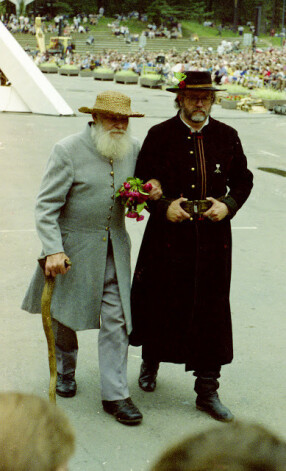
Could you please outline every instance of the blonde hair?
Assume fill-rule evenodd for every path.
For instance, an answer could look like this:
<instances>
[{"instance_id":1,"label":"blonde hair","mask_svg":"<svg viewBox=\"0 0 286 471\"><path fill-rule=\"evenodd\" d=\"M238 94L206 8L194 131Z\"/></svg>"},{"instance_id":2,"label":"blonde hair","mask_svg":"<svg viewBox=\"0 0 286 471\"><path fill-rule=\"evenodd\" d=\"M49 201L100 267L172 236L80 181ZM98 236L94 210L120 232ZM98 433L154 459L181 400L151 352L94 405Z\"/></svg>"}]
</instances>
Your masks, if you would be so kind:
<instances>
[{"instance_id":1,"label":"blonde hair","mask_svg":"<svg viewBox=\"0 0 286 471\"><path fill-rule=\"evenodd\" d=\"M26 394L11 392L6 393L0 393L0 471L55 471L61 466L67 463L74 451L75 445L75 435L67 416L55 405L40 397L30 394Z\"/></svg>"},{"instance_id":2,"label":"blonde hair","mask_svg":"<svg viewBox=\"0 0 286 471\"><path fill-rule=\"evenodd\" d=\"M152 468L151 471L279 471L286 470L286 442L273 434L260 425L237 422L225 425L220 428L216 427L200 434L191 436L182 441L165 452L162 456Z\"/></svg>"}]
</instances>

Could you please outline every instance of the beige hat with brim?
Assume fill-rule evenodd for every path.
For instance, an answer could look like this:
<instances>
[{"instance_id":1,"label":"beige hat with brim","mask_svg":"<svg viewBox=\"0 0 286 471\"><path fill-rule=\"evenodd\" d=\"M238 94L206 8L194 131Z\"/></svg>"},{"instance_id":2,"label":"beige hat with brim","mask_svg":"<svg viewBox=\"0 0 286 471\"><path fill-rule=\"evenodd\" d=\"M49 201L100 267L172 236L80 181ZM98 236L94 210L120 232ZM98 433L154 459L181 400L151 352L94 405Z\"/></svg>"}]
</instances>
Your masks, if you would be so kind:
<instances>
[{"instance_id":1,"label":"beige hat with brim","mask_svg":"<svg viewBox=\"0 0 286 471\"><path fill-rule=\"evenodd\" d=\"M125 117L144 117L144 114L139 113L131 111L131 99L126 95L119 92L113 91L106 91L97 95L96 101L93 108L83 107L79 108L79 111L83 113L93 114L98 112L99 113L103 113L115 115Z\"/></svg>"}]
</instances>

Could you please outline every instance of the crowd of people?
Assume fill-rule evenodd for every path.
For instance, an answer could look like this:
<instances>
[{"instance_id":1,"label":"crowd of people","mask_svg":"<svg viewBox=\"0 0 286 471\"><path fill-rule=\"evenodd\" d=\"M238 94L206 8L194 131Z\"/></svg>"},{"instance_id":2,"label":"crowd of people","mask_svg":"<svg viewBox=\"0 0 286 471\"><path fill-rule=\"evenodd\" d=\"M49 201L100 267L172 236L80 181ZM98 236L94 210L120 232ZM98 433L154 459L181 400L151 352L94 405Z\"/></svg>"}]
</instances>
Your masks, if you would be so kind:
<instances>
[{"instance_id":1,"label":"crowd of people","mask_svg":"<svg viewBox=\"0 0 286 471\"><path fill-rule=\"evenodd\" d=\"M102 53L89 52L83 55L75 53L75 44L70 44L65 52L60 54L40 53L29 51L38 66L44 62L54 62L58 65L73 64L82 69L93 69L97 67L109 68L116 72L122 70L131 70L138 74L147 67L152 67L162 78L167 83L173 80L174 72L184 72L192 70L207 70L211 72L213 79L217 84L234 83L243 85L251 88L267 86L284 91L286 75L286 48L276 48L260 49L255 45L247 49L241 49L241 41L229 42L224 39L215 51L212 47L204 48L200 46L190 48L181 54L174 48L165 53L162 51L159 55L162 59L158 60L158 53L147 51L147 40L158 37L164 37L174 39L182 37L182 27L180 23L173 23L169 26L163 25L158 26L152 22L148 22L148 17L140 14L136 11L132 11L127 16L116 14L113 22L108 25L114 35L124 38L126 43L138 42L138 52L122 53L116 50L109 50ZM69 36L73 33L89 33L91 25L96 25L98 21L104 14L104 10L102 6L96 14L90 14L80 13L70 19L67 15L58 15L53 18L48 16L43 18L42 28L44 33L50 33L57 34L60 29L62 35ZM22 16L18 17L12 14L8 16L2 15L2 20L8 29L13 33L19 32L35 34L34 18ZM146 27L141 34L131 34L128 27L121 22L127 19L136 19L145 23ZM208 27L216 27L214 23L205 22ZM238 33L240 36L244 26L240 26ZM247 24L248 29L254 25Z\"/></svg>"},{"instance_id":2,"label":"crowd of people","mask_svg":"<svg viewBox=\"0 0 286 471\"><path fill-rule=\"evenodd\" d=\"M167 83L172 81L174 73L195 70L208 70L217 84L224 84L229 83L242 85L251 88L266 86L281 90L285 89L286 69L286 50L270 48L263 50L257 49L253 51L248 49L217 53L210 48L196 47L179 54L175 48L167 52L155 52L138 49L138 52L122 53L115 50L108 50L98 54L88 53L82 55L68 51L65 57L47 53L30 53L37 65L46 62L54 62L58 65L71 64L77 65L81 69L93 69L97 67L109 68L116 72L123 70L131 70L138 74L149 68L161 75L163 80Z\"/></svg>"}]
</instances>

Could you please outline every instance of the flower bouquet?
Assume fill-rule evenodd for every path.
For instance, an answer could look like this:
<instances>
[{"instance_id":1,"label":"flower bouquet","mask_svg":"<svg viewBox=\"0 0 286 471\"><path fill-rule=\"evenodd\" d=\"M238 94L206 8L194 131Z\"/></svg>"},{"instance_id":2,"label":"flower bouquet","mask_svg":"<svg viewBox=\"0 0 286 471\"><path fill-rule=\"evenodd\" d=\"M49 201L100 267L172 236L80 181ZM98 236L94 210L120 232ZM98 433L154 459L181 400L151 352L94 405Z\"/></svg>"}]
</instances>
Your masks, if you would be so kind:
<instances>
[{"instance_id":1,"label":"flower bouquet","mask_svg":"<svg viewBox=\"0 0 286 471\"><path fill-rule=\"evenodd\" d=\"M151 191L152 187L151 183L147 183L143 184L143 181L138 178L133 177L129 177L123 184L117 192L115 196L121 199L121 203L125 206L126 210L126 217L135 219L138 221L144 220L144 216L140 214L147 205L147 201L149 197L149 192Z\"/></svg>"},{"instance_id":2,"label":"flower bouquet","mask_svg":"<svg viewBox=\"0 0 286 471\"><path fill-rule=\"evenodd\" d=\"M178 82L174 85L174 88L178 88L182 90L183 90L187 87L186 86L185 80L187 76L185 74L178 72L174 72L174 77L177 81Z\"/></svg>"}]
</instances>

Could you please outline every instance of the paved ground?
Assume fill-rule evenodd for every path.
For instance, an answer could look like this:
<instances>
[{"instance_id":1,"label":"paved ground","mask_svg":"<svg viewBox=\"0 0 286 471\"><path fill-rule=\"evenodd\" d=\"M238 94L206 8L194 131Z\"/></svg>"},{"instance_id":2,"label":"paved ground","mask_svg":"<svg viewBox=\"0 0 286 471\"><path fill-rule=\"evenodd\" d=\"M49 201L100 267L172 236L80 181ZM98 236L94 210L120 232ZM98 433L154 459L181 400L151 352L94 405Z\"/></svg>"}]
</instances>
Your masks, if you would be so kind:
<instances>
[{"instance_id":1,"label":"paved ground","mask_svg":"<svg viewBox=\"0 0 286 471\"><path fill-rule=\"evenodd\" d=\"M223 400L238 418L262 423L286 438L286 388L285 257L285 209L286 197L285 180L282 176L262 171L257 167L270 167L286 171L286 117L270 114L248 114L238 111L223 110L215 104L212 115L238 129L255 178L255 187L249 200L233 221L233 259L232 300L235 358L232 364L223 368L220 393ZM21 311L19 307L41 248L34 229L34 202L47 158L52 146L58 139L83 128L88 118L76 112L79 106L93 104L97 92L107 89L121 90L131 96L134 110L146 112L146 119L132 119L133 134L142 140L150 126L174 115L173 95L163 91L143 89L138 86L96 82L90 78L52 76L50 79L77 114L72 118L0 113L0 164L1 176L0 199L1 203L0 220L0 311L1 390L23 390L46 396L48 387L47 350L39 316L32 316ZM101 410L96 342L97 332L91 331L79 333L80 352L77 375L78 393L74 399L58 399L58 403L69 415L77 433L77 451L71 465L71 471L148 471L150 464L167 445L187 434L199 431L215 425L213 420L195 409L192 375L184 373L184 366L168 364L161 365L157 390L153 393L145 393L138 388L137 379L140 362L140 348L130 348L129 365L129 379L131 395L144 414L144 421L139 427L131 428L120 425ZM144 227L144 221L128 225L133 242L132 260L134 265Z\"/></svg>"}]
</instances>

